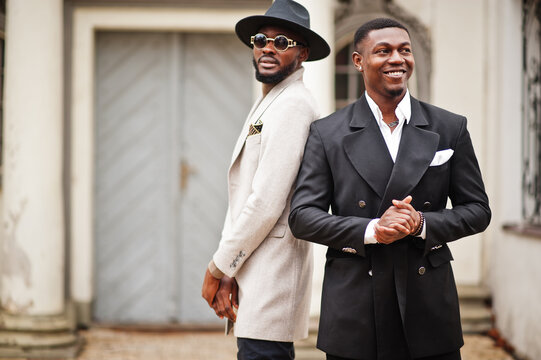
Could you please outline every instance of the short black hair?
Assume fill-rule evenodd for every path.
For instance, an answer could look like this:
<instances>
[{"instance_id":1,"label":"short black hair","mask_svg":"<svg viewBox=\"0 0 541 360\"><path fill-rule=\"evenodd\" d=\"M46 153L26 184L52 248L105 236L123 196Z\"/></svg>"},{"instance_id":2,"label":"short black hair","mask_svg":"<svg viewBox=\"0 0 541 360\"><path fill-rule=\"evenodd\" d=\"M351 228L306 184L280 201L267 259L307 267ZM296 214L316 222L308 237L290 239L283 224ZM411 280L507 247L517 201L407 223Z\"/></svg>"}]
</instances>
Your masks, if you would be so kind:
<instances>
[{"instance_id":1,"label":"short black hair","mask_svg":"<svg viewBox=\"0 0 541 360\"><path fill-rule=\"evenodd\" d=\"M409 31L404 25L397 21L393 19L389 18L376 18L365 23L358 28L354 36L354 44L357 49L358 44L362 42L368 35L370 31L393 27L399 28L405 30L409 36Z\"/></svg>"}]
</instances>

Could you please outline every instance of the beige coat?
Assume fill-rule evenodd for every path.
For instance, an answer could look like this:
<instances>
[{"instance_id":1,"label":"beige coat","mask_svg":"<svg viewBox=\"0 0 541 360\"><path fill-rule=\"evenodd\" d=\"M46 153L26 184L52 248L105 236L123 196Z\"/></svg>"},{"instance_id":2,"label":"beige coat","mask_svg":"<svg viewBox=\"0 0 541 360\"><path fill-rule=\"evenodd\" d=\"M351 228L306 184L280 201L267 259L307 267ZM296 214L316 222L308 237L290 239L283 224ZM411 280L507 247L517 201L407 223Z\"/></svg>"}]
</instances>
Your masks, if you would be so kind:
<instances>
[{"instance_id":1,"label":"beige coat","mask_svg":"<svg viewBox=\"0 0 541 360\"><path fill-rule=\"evenodd\" d=\"M287 224L293 188L302 157L310 125L318 116L314 99L301 80L304 69L301 68L279 83L263 98L258 99L250 112L239 137L233 153L228 179L229 206L219 247L213 257L215 265L227 275L236 278L239 285L239 307L235 329L235 336L240 337L279 341L293 341L307 336L313 262L311 243L294 238ZM259 121L263 123L261 133L248 136L249 125Z\"/></svg>"}]
</instances>

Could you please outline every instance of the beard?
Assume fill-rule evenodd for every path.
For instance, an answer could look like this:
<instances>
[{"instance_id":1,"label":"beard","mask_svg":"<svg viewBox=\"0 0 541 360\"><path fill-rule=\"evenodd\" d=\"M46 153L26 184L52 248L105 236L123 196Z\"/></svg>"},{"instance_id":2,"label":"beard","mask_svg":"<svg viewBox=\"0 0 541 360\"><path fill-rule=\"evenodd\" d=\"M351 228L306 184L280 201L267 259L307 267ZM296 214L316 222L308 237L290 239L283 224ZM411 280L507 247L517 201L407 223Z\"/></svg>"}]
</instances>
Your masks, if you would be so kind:
<instances>
[{"instance_id":1,"label":"beard","mask_svg":"<svg viewBox=\"0 0 541 360\"><path fill-rule=\"evenodd\" d=\"M396 97L402 95L405 91L404 87L403 89L397 89L387 90L387 93L392 97Z\"/></svg>"},{"instance_id":2,"label":"beard","mask_svg":"<svg viewBox=\"0 0 541 360\"><path fill-rule=\"evenodd\" d=\"M282 69L275 73L271 75L262 75L259 71L255 57L252 61L256 72L255 77L256 75L256 80L262 83L269 84L277 84L283 80L292 73L293 73L297 66L297 61L293 61Z\"/></svg>"}]
</instances>

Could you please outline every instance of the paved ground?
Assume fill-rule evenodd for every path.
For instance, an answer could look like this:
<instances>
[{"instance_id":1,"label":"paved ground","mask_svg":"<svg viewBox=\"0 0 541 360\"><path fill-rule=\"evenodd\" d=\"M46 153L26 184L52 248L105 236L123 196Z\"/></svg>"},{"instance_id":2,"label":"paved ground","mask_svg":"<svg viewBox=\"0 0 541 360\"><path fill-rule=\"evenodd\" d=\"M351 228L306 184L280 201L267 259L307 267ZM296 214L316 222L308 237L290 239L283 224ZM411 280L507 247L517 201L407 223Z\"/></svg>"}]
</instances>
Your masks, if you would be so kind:
<instances>
[{"instance_id":1,"label":"paved ground","mask_svg":"<svg viewBox=\"0 0 541 360\"><path fill-rule=\"evenodd\" d=\"M236 347L235 338L231 336L224 336L222 332L210 332L167 331L155 332L116 330L104 328L94 328L80 333L86 342L78 360L215 360L236 360ZM493 340L487 336L475 335L466 335L462 355L463 360L514 360L500 348L495 347ZM297 360L325 360L324 354L315 348L315 335L311 335L309 339L296 343Z\"/></svg>"}]
</instances>

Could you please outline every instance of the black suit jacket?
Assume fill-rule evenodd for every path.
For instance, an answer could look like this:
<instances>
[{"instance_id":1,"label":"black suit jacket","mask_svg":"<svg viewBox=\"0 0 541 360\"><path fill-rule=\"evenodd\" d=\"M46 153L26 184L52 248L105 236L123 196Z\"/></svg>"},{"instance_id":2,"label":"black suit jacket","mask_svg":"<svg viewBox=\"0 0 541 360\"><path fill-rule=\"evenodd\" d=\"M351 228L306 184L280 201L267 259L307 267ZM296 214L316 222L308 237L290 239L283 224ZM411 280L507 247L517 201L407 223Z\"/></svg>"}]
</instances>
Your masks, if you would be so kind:
<instances>
[{"instance_id":1,"label":"black suit jacket","mask_svg":"<svg viewBox=\"0 0 541 360\"><path fill-rule=\"evenodd\" d=\"M394 164L364 95L358 101L312 124L292 202L289 224L294 235L299 238L328 246L322 301L318 346L323 351L337 356L358 359L393 358L391 342L384 340L396 336L387 332L388 324L399 321L405 334L410 353L415 358L450 352L459 349L463 344L456 287L450 263L452 256L446 243L484 230L488 226L491 215L479 167L466 125L466 118L411 98L412 115L409 123L404 125L397 157ZM426 221L426 239L407 237L390 245L364 245L364 236L367 224L374 218L380 217L391 204L392 199L402 199L412 194L414 208L424 212ZM441 166L430 166L436 151L454 149L452 157ZM452 203L452 209L446 209L448 197Z\"/></svg>"}]
</instances>

